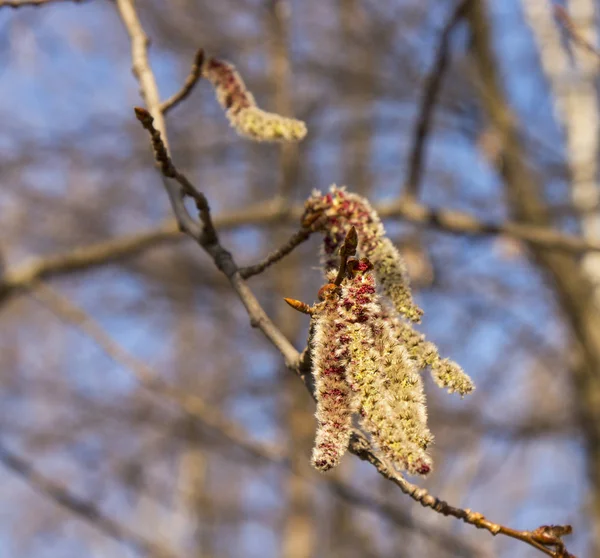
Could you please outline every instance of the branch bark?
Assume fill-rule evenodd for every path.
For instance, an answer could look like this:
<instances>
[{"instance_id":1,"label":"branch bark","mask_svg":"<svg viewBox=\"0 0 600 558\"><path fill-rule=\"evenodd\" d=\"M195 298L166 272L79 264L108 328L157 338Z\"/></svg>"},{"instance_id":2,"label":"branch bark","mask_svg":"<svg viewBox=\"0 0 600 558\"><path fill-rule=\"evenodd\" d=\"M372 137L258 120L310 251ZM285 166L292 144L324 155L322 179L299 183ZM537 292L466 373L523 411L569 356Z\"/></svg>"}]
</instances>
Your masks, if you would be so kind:
<instances>
[{"instance_id":1,"label":"branch bark","mask_svg":"<svg viewBox=\"0 0 600 558\"><path fill-rule=\"evenodd\" d=\"M148 540L120 522L109 517L93 502L84 499L76 495L65 486L43 475L26 459L8 449L4 444L0 443L0 462L8 469L19 476L35 490L45 495L58 505L68 510L102 533L119 541L124 542L147 555L158 558L176 558L171 551Z\"/></svg>"}]
</instances>

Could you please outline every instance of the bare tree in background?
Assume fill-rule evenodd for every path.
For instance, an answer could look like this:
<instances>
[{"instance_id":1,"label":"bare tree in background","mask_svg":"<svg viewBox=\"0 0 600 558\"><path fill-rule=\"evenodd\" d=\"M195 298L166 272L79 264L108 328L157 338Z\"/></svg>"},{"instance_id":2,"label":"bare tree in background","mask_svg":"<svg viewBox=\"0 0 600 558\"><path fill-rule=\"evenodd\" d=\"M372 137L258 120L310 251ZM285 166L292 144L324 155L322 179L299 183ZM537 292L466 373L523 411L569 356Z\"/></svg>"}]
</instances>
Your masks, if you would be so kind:
<instances>
[{"instance_id":1,"label":"bare tree in background","mask_svg":"<svg viewBox=\"0 0 600 558\"><path fill-rule=\"evenodd\" d=\"M0 306L0 459L3 469L0 552L10 556L435 556L595 556L599 550L600 325L593 265L600 249L596 228L597 134L597 15L592 2L472 1L434 5L418 2L235 0L216 2L0 0L2 123L0 131L0 213L2 217ZM426 381L434 471L412 484L376 442L378 432L353 427L349 451L336 469L321 475L310 468L315 388L309 322L284 304L283 296L313 303L320 286L318 220L301 224L304 199L341 181L372 203L409 266L427 337L473 377L478 391L463 400L442 396ZM234 63L253 97L234 87L214 99L222 59ZM353 263L335 279L339 288L369 272ZM287 143L248 142L261 135Z\"/></svg>"}]
</instances>

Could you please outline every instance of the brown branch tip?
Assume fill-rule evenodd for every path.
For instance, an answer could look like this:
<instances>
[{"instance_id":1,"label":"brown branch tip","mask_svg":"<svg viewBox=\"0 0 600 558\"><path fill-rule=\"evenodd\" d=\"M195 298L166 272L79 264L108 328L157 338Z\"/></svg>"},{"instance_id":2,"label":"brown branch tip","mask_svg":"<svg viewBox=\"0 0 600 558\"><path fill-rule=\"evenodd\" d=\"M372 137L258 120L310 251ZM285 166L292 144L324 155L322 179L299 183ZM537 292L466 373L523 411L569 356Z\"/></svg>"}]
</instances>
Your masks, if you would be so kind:
<instances>
[{"instance_id":1,"label":"brown branch tip","mask_svg":"<svg viewBox=\"0 0 600 558\"><path fill-rule=\"evenodd\" d=\"M202 76L202 67L205 57L204 50L201 48L196 52L190 72L181 89L160 105L160 109L163 114L167 114L170 110L176 106L182 101L186 99Z\"/></svg>"},{"instance_id":2,"label":"brown branch tip","mask_svg":"<svg viewBox=\"0 0 600 558\"><path fill-rule=\"evenodd\" d=\"M307 315L311 315L313 311L311 307L307 304L298 300L290 298L284 298L284 301L290 306L296 310Z\"/></svg>"},{"instance_id":3,"label":"brown branch tip","mask_svg":"<svg viewBox=\"0 0 600 558\"><path fill-rule=\"evenodd\" d=\"M168 154L167 150L160 133L154 126L154 119L147 109L140 107L134 107L135 116L145 129L150 133L152 145L156 161L160 165L161 171L165 176L173 178L177 176L176 170Z\"/></svg>"}]
</instances>

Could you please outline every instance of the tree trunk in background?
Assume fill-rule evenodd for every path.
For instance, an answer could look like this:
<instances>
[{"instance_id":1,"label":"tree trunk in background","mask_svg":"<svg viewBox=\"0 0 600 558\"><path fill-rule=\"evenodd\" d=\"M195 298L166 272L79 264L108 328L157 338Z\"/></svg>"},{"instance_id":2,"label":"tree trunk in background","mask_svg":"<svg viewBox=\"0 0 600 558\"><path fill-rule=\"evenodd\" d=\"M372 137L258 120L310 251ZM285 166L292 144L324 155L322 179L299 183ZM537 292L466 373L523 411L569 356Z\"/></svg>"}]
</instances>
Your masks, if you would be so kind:
<instances>
[{"instance_id":1,"label":"tree trunk in background","mask_svg":"<svg viewBox=\"0 0 600 558\"><path fill-rule=\"evenodd\" d=\"M273 98L273 109L278 114L286 116L293 116L292 76L291 72L288 45L289 45L289 21L291 14L291 5L285 0L270 0L272 4L267 23L269 73L272 81ZM287 204L292 202L293 189L297 182L299 158L298 143L292 142L283 142L279 145L280 153L280 175L278 187L278 193Z\"/></svg>"},{"instance_id":2,"label":"tree trunk in background","mask_svg":"<svg viewBox=\"0 0 600 558\"><path fill-rule=\"evenodd\" d=\"M281 558L310 558L315 556L316 535L315 528L315 508L312 488L301 476L292 473L307 468L314 432L313 404L301 383L293 375L283 372L281 379L282 392L286 395L280 399L283 405L281 424L285 425L287 434L286 438L288 453L292 472L287 473L285 479L286 516L284 521ZM280 299L290 293L298 292L300 285L298 281L298 259L296 254L292 254L277 272L276 287L276 296ZM290 339L296 339L300 331L300 314L292 311L282 304L276 317L283 333Z\"/></svg>"},{"instance_id":3,"label":"tree trunk in background","mask_svg":"<svg viewBox=\"0 0 600 558\"><path fill-rule=\"evenodd\" d=\"M348 78L349 83L342 89L342 109L346 118L343 127L345 135L341 148L342 161L339 167L343 169L343 183L353 191L365 195L371 181L369 169L371 142L373 135L371 111L371 99L373 95L375 72L374 50L376 44L372 41L366 42L367 17L359 0L338 0L341 35L341 41L347 60L347 67L351 69Z\"/></svg>"},{"instance_id":4,"label":"tree trunk in background","mask_svg":"<svg viewBox=\"0 0 600 558\"><path fill-rule=\"evenodd\" d=\"M212 549L213 526L211 521L214 510L213 502L207 490L209 485L207 476L208 468L208 456L198 437L196 421L191 419L183 421L181 428L186 428L190 430L189 441L185 442L179 456L177 476L174 480L174 513L179 536L178 545L183 541L193 540L193 545L189 558L210 558L214 555ZM176 275L171 291L173 315L179 317L173 326L176 334L173 359L177 383L193 381L193 370L190 370L190 363L198 362L194 354L195 340L200 334L197 327L195 310L196 285L192 272L184 268Z\"/></svg>"},{"instance_id":5,"label":"tree trunk in background","mask_svg":"<svg viewBox=\"0 0 600 558\"><path fill-rule=\"evenodd\" d=\"M284 520L281 558L311 558L314 554L315 543L314 508L312 492L298 475L287 473L285 481L286 516ZM272 0L267 27L269 40L268 57L274 96L273 108L276 113L293 117L293 101L289 52L289 24L291 5L285 0ZM287 434L286 438L292 472L305 467L312 442L313 414L312 404L301 384L294 376L284 372L281 380L282 390L285 395L281 400L283 404L281 423L286 426ZM281 143L279 165L281 170L278 194L285 205L291 205L298 179L299 163L298 143ZM297 279L298 273L298 254L296 251L277 267L274 281L277 300L299 293L300 284ZM300 314L292 311L284 304L277 304L276 322L286 337L293 341L298 337L301 327ZM281 235L289 234L280 228Z\"/></svg>"},{"instance_id":6,"label":"tree trunk in background","mask_svg":"<svg viewBox=\"0 0 600 558\"><path fill-rule=\"evenodd\" d=\"M584 48L566 39L571 48L566 50L562 33L554 15L553 4L550 0L533 2L524 0L523 7L526 18L533 32L537 44L542 67L548 79L555 102L555 116L563 128L566 142L567 164L572 186L572 197L574 206L581 213L581 230L584 237L595 240L600 239L600 223L597 158L599 151L599 111L596 84L598 59ZM597 44L597 37L594 0L568 0L569 16L581 36L592 45ZM594 301L600 309L600 253L587 253L582 260L583 269L594 285Z\"/></svg>"},{"instance_id":7,"label":"tree trunk in background","mask_svg":"<svg viewBox=\"0 0 600 558\"><path fill-rule=\"evenodd\" d=\"M552 280L566 318L571 327L576 341L575 348L578 354L578 362L573 371L573 387L580 428L586 444L588 469L591 487L589 492L590 504L589 520L592 526L592 555L599 555L600 549L600 376L600 313L595 305L589 303L595 291L592 283L579 264L578 259L569 254L544 249L531 245L530 250L538 264L544 269ZM500 84L490 38L490 32L485 3L472 0L467 13L472 35L472 53L482 84L482 102L489 117L500 137L503 163L502 172L511 205L516 218L521 221L539 225L549 225L550 220L542 189L524 160L525 152L519 135L515 117L510 109Z\"/></svg>"}]
</instances>

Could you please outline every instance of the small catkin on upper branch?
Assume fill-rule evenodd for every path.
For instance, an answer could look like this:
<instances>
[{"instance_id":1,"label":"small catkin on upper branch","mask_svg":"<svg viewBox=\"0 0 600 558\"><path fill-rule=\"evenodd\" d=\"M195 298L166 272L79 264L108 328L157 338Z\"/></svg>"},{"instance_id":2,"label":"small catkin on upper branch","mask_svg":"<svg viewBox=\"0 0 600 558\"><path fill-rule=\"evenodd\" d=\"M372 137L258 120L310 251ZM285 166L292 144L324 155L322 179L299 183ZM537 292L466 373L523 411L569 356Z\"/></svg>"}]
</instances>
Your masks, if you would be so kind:
<instances>
[{"instance_id":1,"label":"small catkin on upper branch","mask_svg":"<svg viewBox=\"0 0 600 558\"><path fill-rule=\"evenodd\" d=\"M236 69L232 64L211 57L204 60L202 66L202 76L212 83L219 103L225 111L231 125L239 134L252 140L269 142L278 141L296 142L302 140L307 133L306 126L302 121L262 110L258 107L252 94L248 89Z\"/></svg>"}]
</instances>

